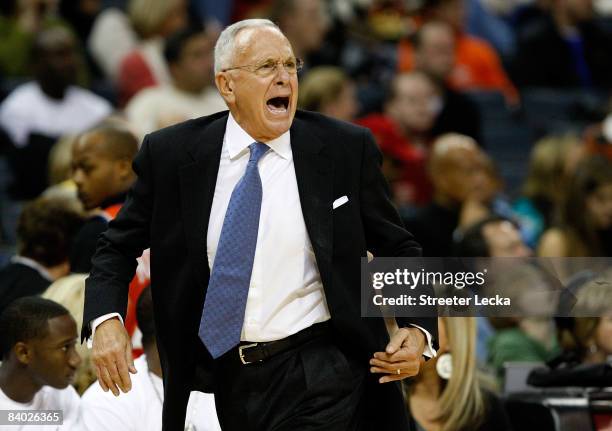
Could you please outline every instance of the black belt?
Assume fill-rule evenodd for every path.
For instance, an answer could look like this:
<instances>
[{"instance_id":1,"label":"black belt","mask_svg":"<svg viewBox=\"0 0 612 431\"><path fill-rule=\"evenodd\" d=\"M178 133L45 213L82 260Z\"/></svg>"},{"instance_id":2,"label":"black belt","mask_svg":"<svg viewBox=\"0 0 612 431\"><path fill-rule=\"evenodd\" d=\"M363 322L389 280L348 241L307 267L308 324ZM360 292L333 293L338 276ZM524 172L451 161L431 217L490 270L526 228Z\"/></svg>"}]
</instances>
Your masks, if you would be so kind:
<instances>
[{"instance_id":1,"label":"black belt","mask_svg":"<svg viewBox=\"0 0 612 431\"><path fill-rule=\"evenodd\" d=\"M330 326L328 321L324 322L318 323L285 338L280 340L268 342L242 342L238 347L239 360L245 365L256 362L260 362L279 354L301 345L313 339L330 333Z\"/></svg>"}]
</instances>

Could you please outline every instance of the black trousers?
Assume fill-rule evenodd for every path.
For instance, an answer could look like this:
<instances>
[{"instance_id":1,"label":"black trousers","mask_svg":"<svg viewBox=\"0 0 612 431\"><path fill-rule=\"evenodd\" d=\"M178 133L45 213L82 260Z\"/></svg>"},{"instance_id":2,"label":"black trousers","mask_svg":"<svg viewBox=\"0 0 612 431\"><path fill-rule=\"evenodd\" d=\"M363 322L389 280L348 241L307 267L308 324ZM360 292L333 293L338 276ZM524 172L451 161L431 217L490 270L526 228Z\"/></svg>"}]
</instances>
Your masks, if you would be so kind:
<instances>
[{"instance_id":1,"label":"black trousers","mask_svg":"<svg viewBox=\"0 0 612 431\"><path fill-rule=\"evenodd\" d=\"M364 398L364 381L368 368L367 362L352 359L339 348L330 336L324 335L261 362L244 365L240 361L237 349L233 349L217 360L216 372L217 388L215 392L215 400L218 417L223 431L346 431L361 430Z\"/></svg>"}]
</instances>

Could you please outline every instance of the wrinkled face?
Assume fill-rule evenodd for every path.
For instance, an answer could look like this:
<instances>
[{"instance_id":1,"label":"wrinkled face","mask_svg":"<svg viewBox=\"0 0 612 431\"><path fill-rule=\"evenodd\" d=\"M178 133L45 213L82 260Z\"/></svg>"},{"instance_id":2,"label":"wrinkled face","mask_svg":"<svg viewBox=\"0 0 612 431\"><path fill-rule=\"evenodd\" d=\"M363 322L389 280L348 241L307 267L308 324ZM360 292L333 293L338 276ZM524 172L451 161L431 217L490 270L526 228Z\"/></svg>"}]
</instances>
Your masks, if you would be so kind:
<instances>
[{"instance_id":1,"label":"wrinkled face","mask_svg":"<svg viewBox=\"0 0 612 431\"><path fill-rule=\"evenodd\" d=\"M451 72L455 64L455 39L451 28L442 24L437 25L431 25L423 29L422 38L420 47L416 53L416 58L419 68L430 74L441 81L445 80Z\"/></svg>"},{"instance_id":2,"label":"wrinkled face","mask_svg":"<svg viewBox=\"0 0 612 431\"><path fill-rule=\"evenodd\" d=\"M612 313L608 313L600 318L595 334L595 340L597 347L601 350L607 355L612 355Z\"/></svg>"},{"instance_id":3,"label":"wrinkled face","mask_svg":"<svg viewBox=\"0 0 612 431\"><path fill-rule=\"evenodd\" d=\"M612 182L598 187L586 197L586 207L591 219L595 225L595 228L599 230L612 228Z\"/></svg>"},{"instance_id":4,"label":"wrinkled face","mask_svg":"<svg viewBox=\"0 0 612 431\"><path fill-rule=\"evenodd\" d=\"M72 153L72 178L77 187L78 195L85 209L89 210L99 207L102 202L111 197L123 192L123 183L127 161L115 159L104 150L102 145L96 142L97 136L87 135L75 142Z\"/></svg>"},{"instance_id":5,"label":"wrinkled face","mask_svg":"<svg viewBox=\"0 0 612 431\"><path fill-rule=\"evenodd\" d=\"M30 349L30 361L28 365L39 384L51 386L58 389L66 388L72 381L77 368L81 364L81 359L75 348L78 335L76 323L70 315L63 315L48 320L48 333L39 339L30 340L26 343Z\"/></svg>"},{"instance_id":6,"label":"wrinkled face","mask_svg":"<svg viewBox=\"0 0 612 431\"><path fill-rule=\"evenodd\" d=\"M500 221L486 224L483 228L482 232L485 240L489 248L489 253L491 257L526 257L531 255L531 251L524 243L517 228L513 224L508 221Z\"/></svg>"},{"instance_id":7,"label":"wrinkled face","mask_svg":"<svg viewBox=\"0 0 612 431\"><path fill-rule=\"evenodd\" d=\"M256 28L242 30L237 36L233 58L228 68L239 66L242 68L218 72L216 76L216 84L237 122L250 136L259 141L266 142L276 138L289 130L295 114L297 105L298 85L297 73L288 73L286 64L295 64L295 58L288 40L278 31L272 28Z\"/></svg>"},{"instance_id":8,"label":"wrinkled face","mask_svg":"<svg viewBox=\"0 0 612 431\"><path fill-rule=\"evenodd\" d=\"M405 131L417 133L425 133L431 129L440 110L441 100L435 87L431 81L425 77L420 75L407 75L398 77L395 86L395 96L393 100L389 102L388 107L389 112L400 124Z\"/></svg>"},{"instance_id":9,"label":"wrinkled face","mask_svg":"<svg viewBox=\"0 0 612 431\"><path fill-rule=\"evenodd\" d=\"M196 92L202 91L206 86L210 85L211 81L213 66L213 49L214 45L212 39L204 33L202 33L193 37L186 42L183 48L179 59L176 64L171 65L171 70L174 80L178 82L181 88Z\"/></svg>"}]
</instances>

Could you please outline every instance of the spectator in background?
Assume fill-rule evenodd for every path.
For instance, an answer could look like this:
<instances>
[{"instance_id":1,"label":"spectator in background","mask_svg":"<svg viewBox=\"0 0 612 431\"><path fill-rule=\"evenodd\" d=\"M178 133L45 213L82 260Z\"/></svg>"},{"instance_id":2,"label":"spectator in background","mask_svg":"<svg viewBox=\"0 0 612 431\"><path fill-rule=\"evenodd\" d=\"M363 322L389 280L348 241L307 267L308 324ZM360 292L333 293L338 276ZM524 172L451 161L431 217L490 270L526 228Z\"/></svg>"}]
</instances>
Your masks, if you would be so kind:
<instances>
[{"instance_id":1,"label":"spectator in background","mask_svg":"<svg viewBox=\"0 0 612 431\"><path fill-rule=\"evenodd\" d=\"M560 88L602 88L608 90L612 87L612 59L610 52L612 38L594 22L593 0L553 0L549 15L529 26L520 34L516 61L513 68L515 79L518 85Z\"/></svg>"},{"instance_id":2,"label":"spectator in background","mask_svg":"<svg viewBox=\"0 0 612 431\"><path fill-rule=\"evenodd\" d=\"M82 135L75 143L72 153L72 177L77 187L79 197L85 209L90 211L90 217L79 231L76 236L70 256L73 272L88 273L91 267L91 259L95 251L98 236L105 231L108 223L118 212L126 196L127 191L135 180L135 175L131 167L132 161L138 150L138 142L134 135L126 130L109 127L105 127L91 130Z\"/></svg>"},{"instance_id":3,"label":"spectator in background","mask_svg":"<svg viewBox=\"0 0 612 431\"><path fill-rule=\"evenodd\" d=\"M612 163L599 155L580 162L573 176L569 181L567 188L567 192L561 211L561 223L556 227L552 227L544 233L538 247L538 255L547 257L600 256L612 256Z\"/></svg>"},{"instance_id":4,"label":"spectator in background","mask_svg":"<svg viewBox=\"0 0 612 431\"><path fill-rule=\"evenodd\" d=\"M423 256L447 257L452 256L453 238L456 229L466 227L490 214L487 201L492 195L494 188L491 183L489 160L473 139L460 134L448 134L440 137L435 141L430 152L429 165L429 176L433 186L433 201L427 206L418 210L414 215L407 217L404 221L409 231L414 233L416 240L423 246Z\"/></svg>"},{"instance_id":5,"label":"spectator in background","mask_svg":"<svg viewBox=\"0 0 612 431\"><path fill-rule=\"evenodd\" d=\"M463 258L496 257L528 257L533 253L522 240L518 226L508 219L497 215L491 215L464 230L455 241L455 256ZM495 333L495 327L487 317L477 317L477 355L480 363L485 364L489 356L488 344Z\"/></svg>"},{"instance_id":6,"label":"spectator in background","mask_svg":"<svg viewBox=\"0 0 612 431\"><path fill-rule=\"evenodd\" d=\"M590 279L577 288L576 297L576 303L572 310L572 315L580 317L566 318L564 324L560 325L558 331L559 342L567 362L578 363L602 363L608 361L612 355L612 286L609 281L612 273L610 269L602 274L606 281L599 277Z\"/></svg>"},{"instance_id":7,"label":"spectator in background","mask_svg":"<svg viewBox=\"0 0 612 431\"><path fill-rule=\"evenodd\" d=\"M329 66L319 66L310 70L300 83L299 90L298 107L301 109L319 112L325 115L344 121L353 121L358 111L358 104L355 85L346 73L340 68Z\"/></svg>"},{"instance_id":8,"label":"spectator in background","mask_svg":"<svg viewBox=\"0 0 612 431\"><path fill-rule=\"evenodd\" d=\"M75 86L79 59L75 38L65 28L57 27L38 33L33 47L32 56L34 61L35 80L18 86L4 101L0 107L0 126L6 130L17 150L13 162L13 169L16 176L16 187L21 192L19 198L30 199L41 193L47 185L47 164L48 154L53 143L64 134L81 132L99 122L111 113L112 108L108 102L85 89Z\"/></svg>"},{"instance_id":9,"label":"spectator in background","mask_svg":"<svg viewBox=\"0 0 612 431\"><path fill-rule=\"evenodd\" d=\"M321 0L275 0L270 7L269 19L277 24L290 42L295 56L305 61L308 59L308 55L316 51L320 48L329 27L327 12L325 8L325 3Z\"/></svg>"},{"instance_id":10,"label":"spectator in background","mask_svg":"<svg viewBox=\"0 0 612 431\"><path fill-rule=\"evenodd\" d=\"M123 107L136 94L144 88L170 82L171 78L163 53L165 38L188 26L187 0L130 0L128 7L128 12L131 24L140 40L135 49L123 56L120 62L117 78L119 105ZM108 48L114 49L111 44Z\"/></svg>"},{"instance_id":11,"label":"spectator in background","mask_svg":"<svg viewBox=\"0 0 612 431\"><path fill-rule=\"evenodd\" d=\"M42 293L41 297L58 303L65 307L70 313L77 323L77 332L80 333L82 329L80 319L82 320L84 299L85 281L87 274L77 273L71 273L55 281ZM75 347L77 352L81 358L81 362L76 371L72 384L80 395L96 380L96 375L91 360L91 349L88 348L86 343L78 343Z\"/></svg>"},{"instance_id":12,"label":"spectator in background","mask_svg":"<svg viewBox=\"0 0 612 431\"><path fill-rule=\"evenodd\" d=\"M0 6L0 52L0 75L12 78L24 77L29 75L30 52L37 33L55 27L66 27L66 23L59 18L56 13L55 0L3 0Z\"/></svg>"},{"instance_id":13,"label":"spectator in background","mask_svg":"<svg viewBox=\"0 0 612 431\"><path fill-rule=\"evenodd\" d=\"M455 37L452 27L447 23L440 21L432 21L424 24L414 36L414 57L415 69L423 72L430 76L435 83L439 86L442 97L442 108L436 119L432 132L436 136L444 133L453 132L460 133L471 137L479 143L480 137L480 114L476 105L466 96L454 90L449 86L448 82L455 65Z\"/></svg>"},{"instance_id":14,"label":"spectator in background","mask_svg":"<svg viewBox=\"0 0 612 431\"><path fill-rule=\"evenodd\" d=\"M509 420L502 403L492 391L494 384L477 370L476 355L476 322L474 318L462 317L438 318L439 338L438 356L422 364L419 374L411 382L406 384L406 396L412 423L412 429L428 431L436 430L445 431L467 430L474 431L507 431L511 429Z\"/></svg>"},{"instance_id":15,"label":"spectator in background","mask_svg":"<svg viewBox=\"0 0 612 431\"><path fill-rule=\"evenodd\" d=\"M138 372L133 377L132 390L117 398L110 392L105 392L97 381L83 395L81 406L81 415L85 431L141 431L160 430L162 425L162 409L164 394L161 368L155 333L153 301L150 288L146 288L139 296L136 308L138 325L142 333L142 343L145 353L133 362ZM213 395L192 390L187 407L185 429L203 431L221 430L216 413Z\"/></svg>"},{"instance_id":16,"label":"spectator in background","mask_svg":"<svg viewBox=\"0 0 612 431\"><path fill-rule=\"evenodd\" d=\"M75 349L78 334L75 321L64 307L51 301L37 297L25 297L17 300L4 310L0 316L0 340L2 359L0 370L0 409L36 413L42 410L61 410L63 423L53 429L64 430L80 430L79 411L80 398L70 383L81 360Z\"/></svg>"},{"instance_id":17,"label":"spectator in background","mask_svg":"<svg viewBox=\"0 0 612 431\"><path fill-rule=\"evenodd\" d=\"M532 2L534 0L466 0L468 4L467 9L466 31L472 35L486 40L492 44L498 53L505 59L512 58L516 51L516 35L510 18L515 11L526 3Z\"/></svg>"},{"instance_id":18,"label":"spectator in background","mask_svg":"<svg viewBox=\"0 0 612 431\"><path fill-rule=\"evenodd\" d=\"M543 232L558 222L558 210L563 201L565 190L561 185L566 182L569 169L570 158L578 149L580 142L577 138L571 135L559 136L552 136L542 139L535 144L531 152L527 176L522 188L522 195L515 203L513 209L520 222L523 238L530 247L535 248Z\"/></svg>"},{"instance_id":19,"label":"spectator in background","mask_svg":"<svg viewBox=\"0 0 612 431\"><path fill-rule=\"evenodd\" d=\"M437 88L429 77L421 72L411 72L397 75L390 84L383 114L372 114L357 121L357 123L371 130L385 158L383 169L386 177L392 184L393 198L397 205L426 205L431 198L431 186L427 177L425 165L431 139L431 129L440 110L440 96Z\"/></svg>"},{"instance_id":20,"label":"spectator in background","mask_svg":"<svg viewBox=\"0 0 612 431\"><path fill-rule=\"evenodd\" d=\"M491 321L498 330L488 341L489 356L488 361L491 367L497 374L499 378L503 378L505 373L504 363L513 362L545 362L555 357L559 352L559 346L556 337L555 323L552 318L555 312L557 295L554 293L559 281L547 274L546 270L530 264L518 265L516 261L510 261L511 270L497 271L495 282L495 290L500 296L509 298L517 317L505 318L496 318Z\"/></svg>"},{"instance_id":21,"label":"spectator in background","mask_svg":"<svg viewBox=\"0 0 612 431\"><path fill-rule=\"evenodd\" d=\"M530 256L532 252L522 239L520 233L518 226L510 220L500 216L492 215L463 230L457 242L455 255L462 257L525 257Z\"/></svg>"},{"instance_id":22,"label":"spectator in background","mask_svg":"<svg viewBox=\"0 0 612 431\"><path fill-rule=\"evenodd\" d=\"M422 15L424 22L433 20L446 22L454 28L456 40L455 52L456 56L456 63L449 80L450 86L459 91L475 90L496 91L503 93L508 104L518 104L518 93L504 71L500 58L488 42L464 33L464 26L466 11L464 0L427 0L423 8ZM408 40L401 40L399 47L399 69L404 71L413 69L415 64L413 44Z\"/></svg>"},{"instance_id":23,"label":"spectator in background","mask_svg":"<svg viewBox=\"0 0 612 431\"><path fill-rule=\"evenodd\" d=\"M144 89L132 98L125 109L128 120L134 128L140 132L141 136L164 127L189 119L211 114L228 109L213 83L213 50L215 39L211 34L207 34L203 27L194 27L179 31L166 41L164 55L172 77L172 83L164 84Z\"/></svg>"},{"instance_id":24,"label":"spectator in background","mask_svg":"<svg viewBox=\"0 0 612 431\"><path fill-rule=\"evenodd\" d=\"M562 350L560 355L550 360L545 368L532 369L527 381L529 385L548 387L554 386L593 387L609 386L610 376L609 370L612 357L612 273L609 269L597 275L585 273L575 278L576 286L567 285L566 289L571 289L575 295L575 303L571 311L573 317L557 317L557 335ZM600 413L592 416L597 430L607 430L612 424L610 415Z\"/></svg>"},{"instance_id":25,"label":"spectator in background","mask_svg":"<svg viewBox=\"0 0 612 431\"><path fill-rule=\"evenodd\" d=\"M0 312L16 299L24 296L41 294L53 281L69 273L70 269L68 258L73 238L82 221L82 216L77 212L63 199L55 199L39 198L25 206L19 218L17 229L18 244L17 255L13 256L8 266L0 270Z\"/></svg>"},{"instance_id":26,"label":"spectator in background","mask_svg":"<svg viewBox=\"0 0 612 431\"><path fill-rule=\"evenodd\" d=\"M127 13L121 9L114 7L109 7L100 12L93 23L86 45L89 52L96 64L101 70L106 78L115 86L117 83L121 62L126 55L135 50L138 45L139 37L134 28Z\"/></svg>"}]
</instances>

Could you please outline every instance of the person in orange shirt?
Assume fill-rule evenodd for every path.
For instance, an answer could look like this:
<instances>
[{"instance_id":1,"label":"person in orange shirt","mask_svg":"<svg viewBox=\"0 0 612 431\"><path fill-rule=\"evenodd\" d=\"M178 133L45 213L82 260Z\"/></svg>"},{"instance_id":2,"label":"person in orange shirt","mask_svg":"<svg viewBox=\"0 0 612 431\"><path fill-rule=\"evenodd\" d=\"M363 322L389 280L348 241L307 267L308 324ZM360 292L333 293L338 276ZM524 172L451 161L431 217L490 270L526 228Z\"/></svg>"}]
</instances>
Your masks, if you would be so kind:
<instances>
[{"instance_id":1,"label":"person in orange shirt","mask_svg":"<svg viewBox=\"0 0 612 431\"><path fill-rule=\"evenodd\" d=\"M463 0L428 0L423 8L422 22L436 20L445 22L451 25L456 33L456 64L449 78L449 85L458 91L479 90L499 91L504 94L507 102L512 105L517 104L519 100L518 92L504 70L500 58L491 45L484 40L469 35L463 31L466 11L466 6ZM398 49L398 66L400 71L408 71L414 68L414 51L412 41L405 39L400 42Z\"/></svg>"}]
</instances>

